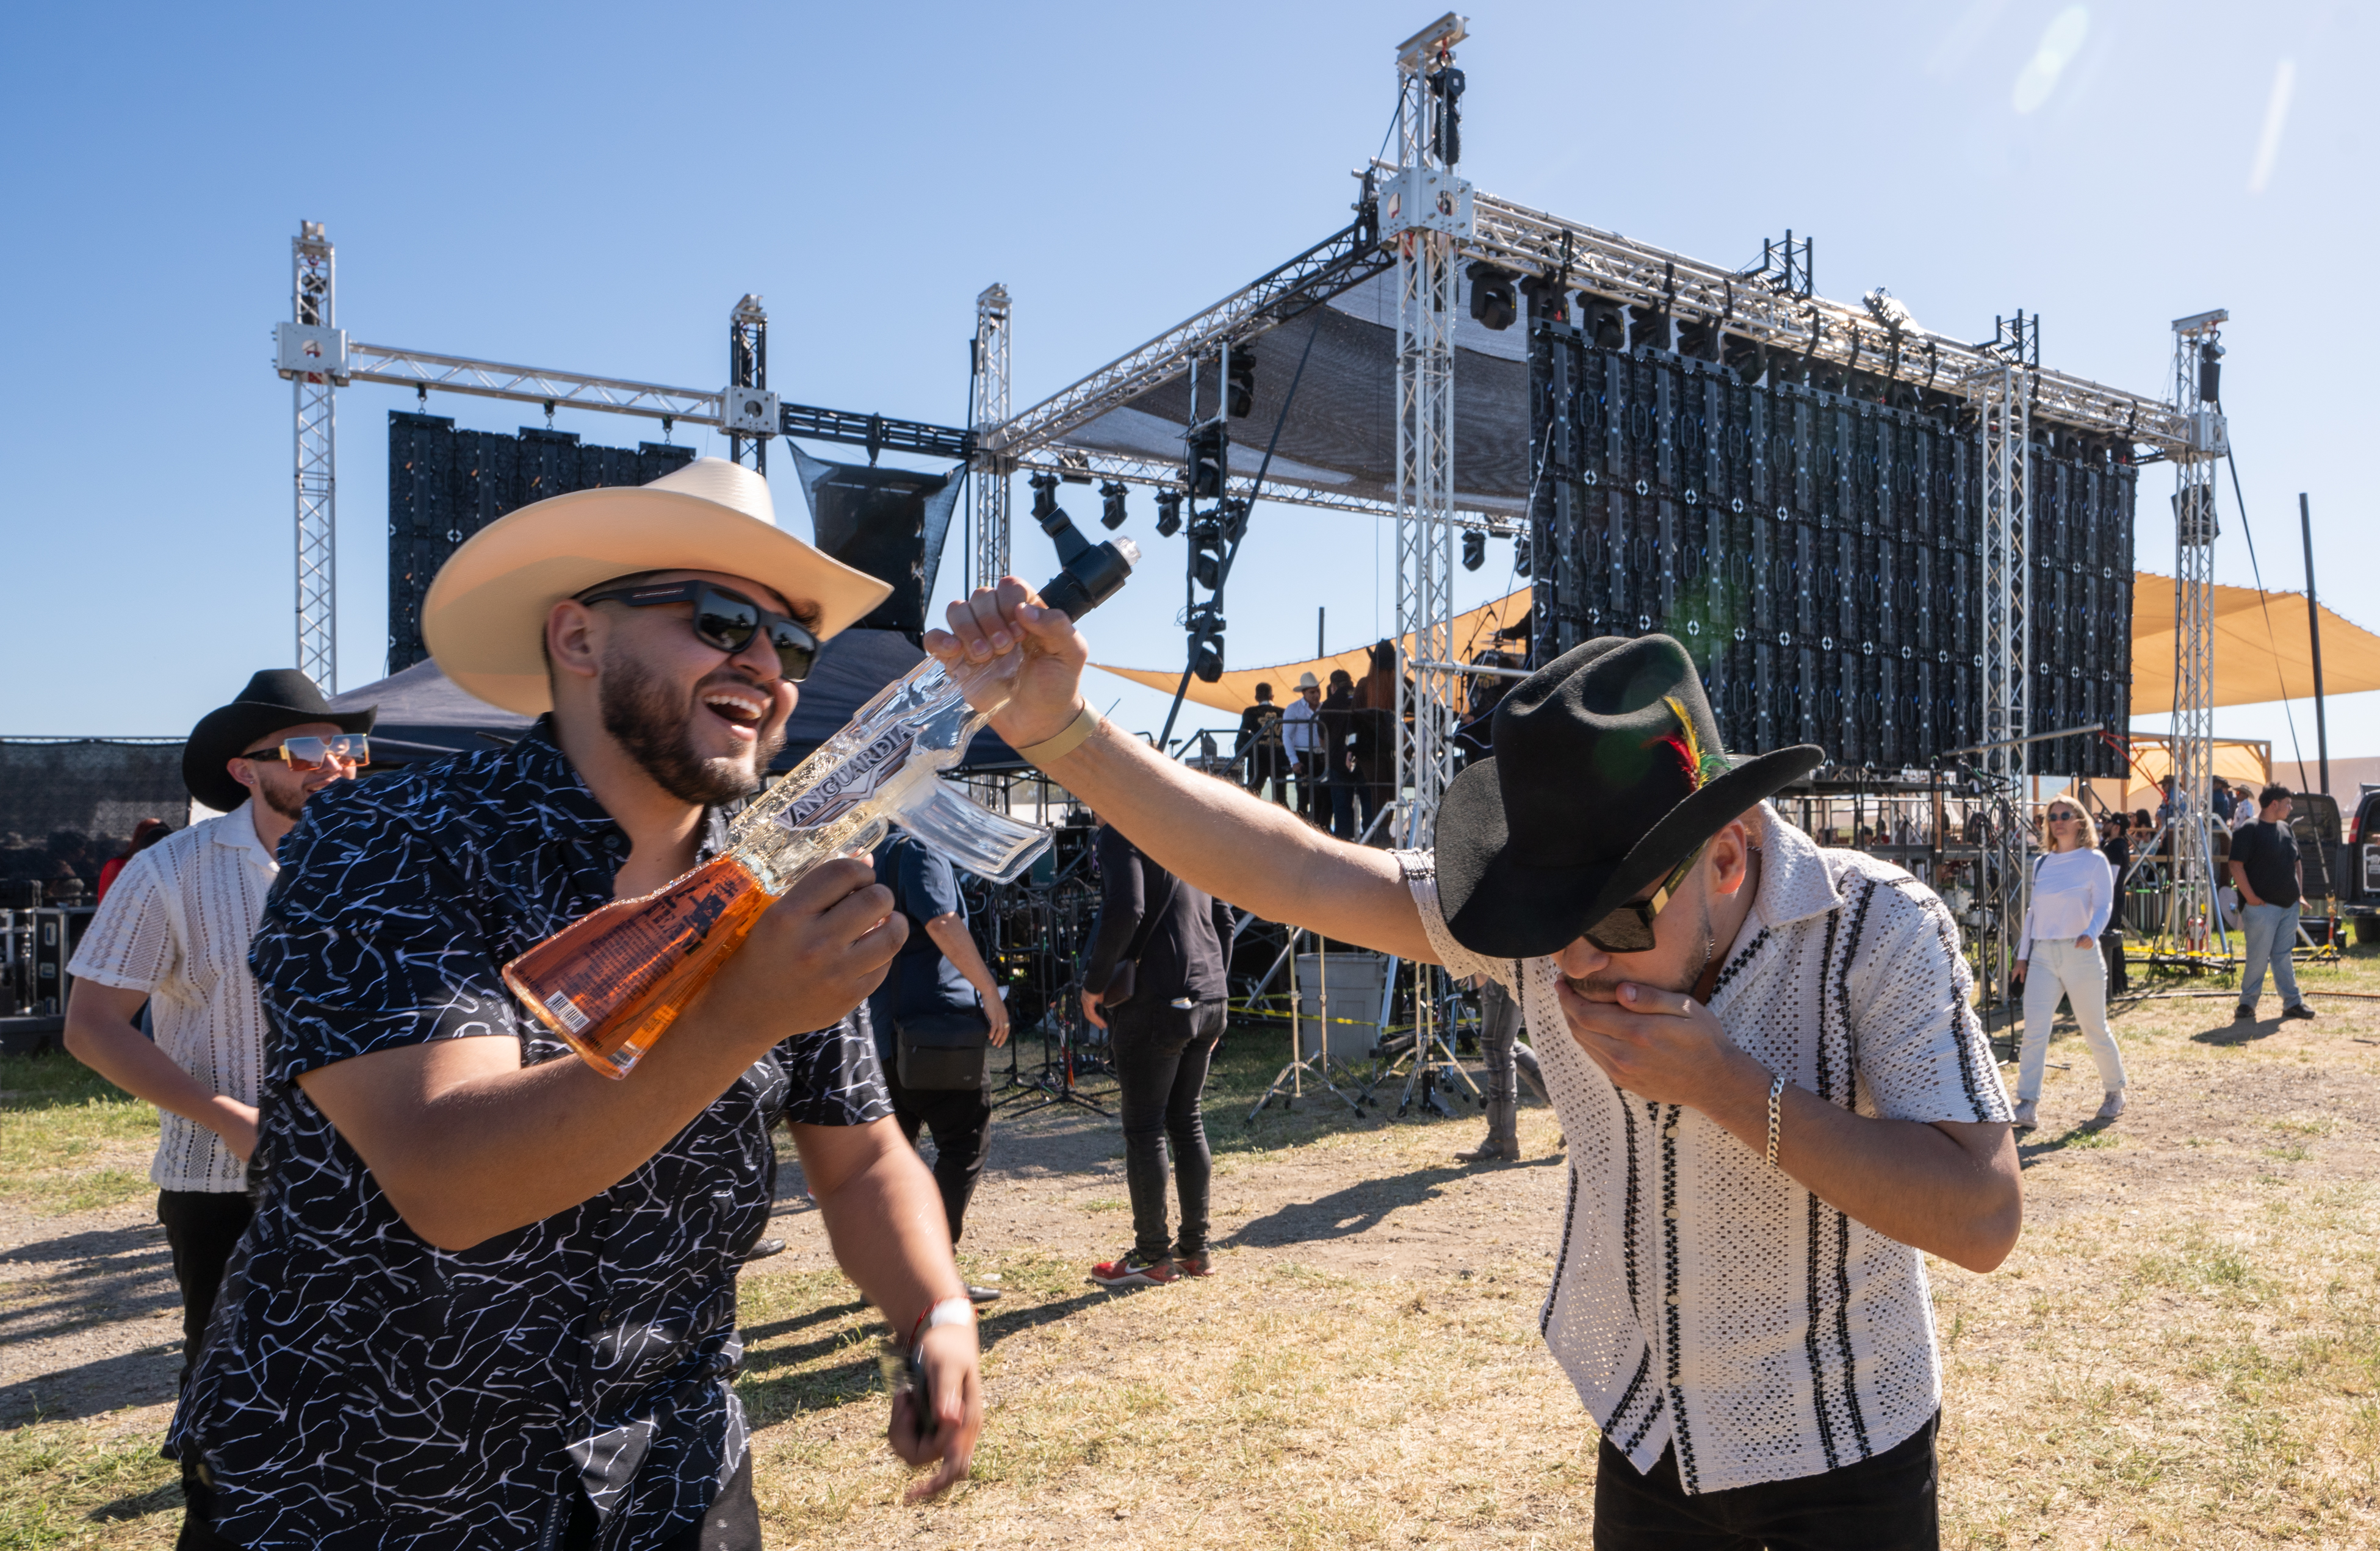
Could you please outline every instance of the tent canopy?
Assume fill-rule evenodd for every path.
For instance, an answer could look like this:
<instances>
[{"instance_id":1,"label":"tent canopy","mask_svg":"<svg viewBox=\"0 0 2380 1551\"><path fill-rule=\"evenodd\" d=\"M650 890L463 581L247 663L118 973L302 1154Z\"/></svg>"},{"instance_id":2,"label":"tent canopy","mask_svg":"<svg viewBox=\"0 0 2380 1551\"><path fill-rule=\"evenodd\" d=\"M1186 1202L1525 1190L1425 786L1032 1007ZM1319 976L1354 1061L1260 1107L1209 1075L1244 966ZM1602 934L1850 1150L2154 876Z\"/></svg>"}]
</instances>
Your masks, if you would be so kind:
<instances>
[{"instance_id":1,"label":"tent canopy","mask_svg":"<svg viewBox=\"0 0 2380 1551\"><path fill-rule=\"evenodd\" d=\"M2214 587L2216 706L2241 705L2312 696L2312 660L2303 594L2219 585ZM2134 715L2160 715L2173 701L2175 635L2174 579L2143 571L2135 578L2131 701ZM1312 671L1324 683L1334 667L1360 677L1368 660L1366 648L1329 657L1227 673L1213 685L1192 679L1187 698L1204 706L1234 712L1254 702L1254 685L1269 682L1283 702L1301 673ZM2380 637L2324 607L2321 626L2325 695L2380 690ZM1531 593L1525 588L1457 617L1454 635L1455 661L1469 661L1488 645L1492 632L1519 622L1529 611ZM1150 670L1098 664L1102 670L1171 694L1180 679L1180 669Z\"/></svg>"}]
</instances>

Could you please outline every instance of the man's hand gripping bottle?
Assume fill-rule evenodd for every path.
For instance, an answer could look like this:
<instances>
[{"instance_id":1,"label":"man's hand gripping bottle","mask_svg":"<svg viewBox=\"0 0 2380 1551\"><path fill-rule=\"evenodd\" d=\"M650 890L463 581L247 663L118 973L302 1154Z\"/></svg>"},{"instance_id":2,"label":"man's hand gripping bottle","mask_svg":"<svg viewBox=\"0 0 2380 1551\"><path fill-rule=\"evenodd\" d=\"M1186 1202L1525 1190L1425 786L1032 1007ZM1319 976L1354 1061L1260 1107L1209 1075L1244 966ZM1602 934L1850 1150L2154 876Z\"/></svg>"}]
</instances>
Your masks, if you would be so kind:
<instances>
[{"instance_id":1,"label":"man's hand gripping bottle","mask_svg":"<svg viewBox=\"0 0 2380 1551\"><path fill-rule=\"evenodd\" d=\"M930 658L875 696L844 729L749 805L733 822L730 849L653 893L601 907L505 964L503 977L533 1013L599 1072L623 1078L742 944L761 913L814 866L831 857L872 848L895 823L959 866L994 882L1011 881L1048 845L1050 831L990 812L939 779L1010 697L1026 653L1014 651L949 669ZM1119 589L1140 557L1128 539L1090 546L1060 514L1045 525L1058 540L1065 569L1041 591L1047 604L1078 619Z\"/></svg>"}]
</instances>

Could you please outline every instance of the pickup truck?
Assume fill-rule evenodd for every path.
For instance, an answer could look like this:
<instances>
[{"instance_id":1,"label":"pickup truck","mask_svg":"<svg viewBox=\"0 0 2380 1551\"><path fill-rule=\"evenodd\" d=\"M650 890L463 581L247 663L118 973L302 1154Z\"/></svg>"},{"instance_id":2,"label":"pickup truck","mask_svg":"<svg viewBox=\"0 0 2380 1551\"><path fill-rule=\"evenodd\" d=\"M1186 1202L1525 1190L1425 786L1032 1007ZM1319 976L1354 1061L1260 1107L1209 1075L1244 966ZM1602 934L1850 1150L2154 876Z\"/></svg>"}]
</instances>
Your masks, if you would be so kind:
<instances>
[{"instance_id":1,"label":"pickup truck","mask_svg":"<svg viewBox=\"0 0 2380 1551\"><path fill-rule=\"evenodd\" d=\"M2380 788L2366 787L2358 802L2339 848L2335 874L2337 909L2341 917L2352 923L2354 939L2360 943L2380 942ZM2306 829L2308 798L2300 797L2292 817L2302 839Z\"/></svg>"}]
</instances>

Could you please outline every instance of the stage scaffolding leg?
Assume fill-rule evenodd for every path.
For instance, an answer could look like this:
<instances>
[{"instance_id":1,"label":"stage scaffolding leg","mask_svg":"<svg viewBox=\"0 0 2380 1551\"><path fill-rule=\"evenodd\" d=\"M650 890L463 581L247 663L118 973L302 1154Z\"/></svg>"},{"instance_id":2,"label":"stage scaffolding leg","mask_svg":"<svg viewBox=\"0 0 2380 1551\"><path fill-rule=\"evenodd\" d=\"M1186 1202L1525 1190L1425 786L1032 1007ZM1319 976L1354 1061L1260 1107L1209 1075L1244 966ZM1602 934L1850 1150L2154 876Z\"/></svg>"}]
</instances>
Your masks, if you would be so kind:
<instances>
[{"instance_id":1,"label":"stage scaffolding leg","mask_svg":"<svg viewBox=\"0 0 2380 1551\"><path fill-rule=\"evenodd\" d=\"M2215 478L2216 462L2227 449L2224 423L2201 372L2202 361L2219 358L2219 326L2228 315L2219 310L2175 321L2175 406L2192 427L2189 449L2175 455L2176 693L2171 737L2173 869L2164 924L2165 947L2192 963L2228 963L2232 954L2213 898L2216 884L2209 824L2213 756L2213 667L2212 564L2216 530Z\"/></svg>"},{"instance_id":2,"label":"stage scaffolding leg","mask_svg":"<svg viewBox=\"0 0 2380 1551\"><path fill-rule=\"evenodd\" d=\"M2029 900L2033 842L2028 779L2029 683L2027 562L2030 547L2029 479L2031 370L2038 365L2038 322L2019 311L2011 331L2003 320L1987 363L1966 385L1976 406L1983 481L1983 525L1980 563L1985 595L1982 627L1984 768L1996 791L1977 897L1984 905L1979 957L1982 1011L1987 1030L1999 1024L2014 1060L2017 1010L2008 986Z\"/></svg>"},{"instance_id":3,"label":"stage scaffolding leg","mask_svg":"<svg viewBox=\"0 0 2380 1551\"><path fill-rule=\"evenodd\" d=\"M971 356L976 411L975 430L979 446L1010 418L1011 302L1004 285L995 283L978 295L977 328ZM969 587L994 585L1011 570L1009 494L1014 459L987 451L978 451L971 473L974 541L970 555Z\"/></svg>"},{"instance_id":4,"label":"stage scaffolding leg","mask_svg":"<svg viewBox=\"0 0 2380 1551\"><path fill-rule=\"evenodd\" d=\"M296 624L298 667L329 694L337 690L335 600L335 380L330 372L293 373L295 427ZM334 251L322 223L304 222L293 244L293 321L303 329L335 330Z\"/></svg>"}]
</instances>

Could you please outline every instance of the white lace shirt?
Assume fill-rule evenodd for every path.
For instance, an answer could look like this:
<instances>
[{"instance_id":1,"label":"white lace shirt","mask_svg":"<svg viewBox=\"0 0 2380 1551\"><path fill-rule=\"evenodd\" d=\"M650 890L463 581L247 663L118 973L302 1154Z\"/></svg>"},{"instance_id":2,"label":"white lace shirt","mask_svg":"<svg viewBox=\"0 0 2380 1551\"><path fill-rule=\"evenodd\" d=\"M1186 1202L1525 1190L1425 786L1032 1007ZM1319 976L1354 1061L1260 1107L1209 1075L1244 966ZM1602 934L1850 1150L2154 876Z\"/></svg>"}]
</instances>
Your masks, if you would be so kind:
<instances>
[{"instance_id":1,"label":"white lace shirt","mask_svg":"<svg viewBox=\"0 0 2380 1551\"><path fill-rule=\"evenodd\" d=\"M1568 1143L1570 1180L1557 1268L1540 1319L1542 1333L1605 1436L1644 1472L1672 1444L1686 1491L1701 1493L1815 1474L1868 1459L1912 1436L1939 1407L1941 1380L1922 1254L1833 1210L1698 1110L1645 1101L1619 1090L1572 1038L1557 1000L1554 960L1489 961L1457 945L1445 927L1429 856L1409 852L1402 857L1424 925L1441 963L1456 975L1488 973L1517 993ZM2006 1121L2011 1110L1969 998L1971 984L1952 918L1936 895L1900 868L1854 850L1826 850L1763 807L1761 873L1752 911L1726 957L1710 1006L1732 1041L1791 1082L1863 1115L1925 1121Z\"/></svg>"},{"instance_id":2,"label":"white lace shirt","mask_svg":"<svg viewBox=\"0 0 2380 1551\"><path fill-rule=\"evenodd\" d=\"M205 1087L245 1103L256 1103L265 1024L248 953L278 868L244 805L233 812L192 825L131 857L114 882L71 960L68 973L78 978L149 994L155 1043ZM211 1130L171 1113L162 1113L161 1139L150 1177L164 1191L229 1193L244 1189L244 1165Z\"/></svg>"}]
</instances>

